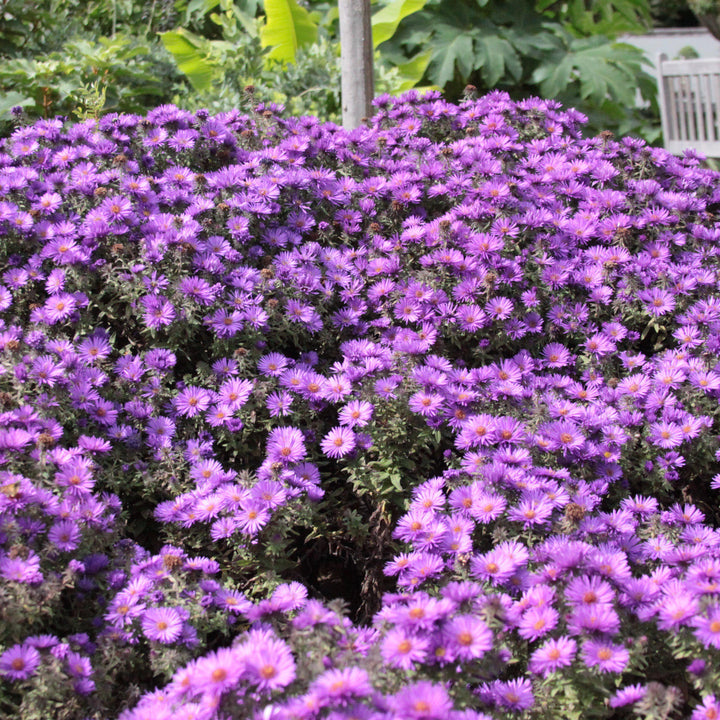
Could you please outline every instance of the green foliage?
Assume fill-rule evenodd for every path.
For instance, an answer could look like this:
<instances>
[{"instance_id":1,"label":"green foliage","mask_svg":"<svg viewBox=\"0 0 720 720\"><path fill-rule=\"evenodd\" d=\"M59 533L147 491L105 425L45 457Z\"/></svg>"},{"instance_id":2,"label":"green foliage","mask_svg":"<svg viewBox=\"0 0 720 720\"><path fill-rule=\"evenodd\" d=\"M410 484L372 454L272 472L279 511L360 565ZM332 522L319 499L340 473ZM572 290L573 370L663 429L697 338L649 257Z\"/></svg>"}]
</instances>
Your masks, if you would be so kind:
<instances>
[{"instance_id":1,"label":"green foliage","mask_svg":"<svg viewBox=\"0 0 720 720\"><path fill-rule=\"evenodd\" d=\"M615 0L598 3L558 3L541 0L535 4L522 0L500 3L481 0L430 0L422 10L410 16L393 38L380 47L392 57L402 54L410 56L429 47L430 57L424 81L442 88L449 98L459 98L465 86L470 83L483 92L496 88L506 90L516 98L532 95L556 98L589 115L591 132L608 131L640 134L650 141L657 139L659 130L655 79L644 69L648 62L642 52L615 40L621 33L642 31L649 21L649 7L645 0ZM639 107L636 96L639 89L642 102Z\"/></svg>"},{"instance_id":2,"label":"green foliage","mask_svg":"<svg viewBox=\"0 0 720 720\"><path fill-rule=\"evenodd\" d=\"M374 14L371 21L372 27L373 43L375 47L388 40L395 34L401 21L413 13L422 9L427 0L395 0Z\"/></svg>"},{"instance_id":3,"label":"green foliage","mask_svg":"<svg viewBox=\"0 0 720 720\"><path fill-rule=\"evenodd\" d=\"M261 31L261 38L262 46L272 48L266 58L281 61L294 62L298 49L309 46L317 41L318 32L316 24L308 11L299 5L296 0L265 0L264 5L266 21Z\"/></svg>"},{"instance_id":4,"label":"green foliage","mask_svg":"<svg viewBox=\"0 0 720 720\"><path fill-rule=\"evenodd\" d=\"M149 45L129 36L117 35L113 38L101 37L95 42L85 39L72 40L64 44L59 51L33 57L19 57L7 60L0 65L0 104L5 108L8 104L24 106L29 115L47 117L54 115L71 115L83 101L89 87L95 86L106 97L105 110L141 111L165 95L168 76L172 74L171 66L153 55Z\"/></svg>"},{"instance_id":5,"label":"green foliage","mask_svg":"<svg viewBox=\"0 0 720 720\"><path fill-rule=\"evenodd\" d=\"M315 113L323 119L338 120L340 107L339 38L336 3L316 0L302 4L296 0L161 0L141 4L135 0L54 0L38 3L27 0L6 0L0 38L0 116L20 105L30 117L87 112L89 87L106 94L105 107L92 110L95 115L112 110L135 112L148 107L172 101L190 110L205 107L219 112L260 102L283 103L289 113ZM650 0L555 1L551 0L376 0L372 17L376 92L396 94L417 87L441 89L449 99L459 99L467 83L482 92L502 88L516 97L535 95L555 98L584 112L590 119L589 131L639 134L651 142L660 136L655 79L645 71L646 60L640 51L615 41L621 33L642 31L650 23ZM51 29L60 25L66 29L62 37ZM243 90L249 85L255 89L251 96Z\"/></svg>"}]
</instances>

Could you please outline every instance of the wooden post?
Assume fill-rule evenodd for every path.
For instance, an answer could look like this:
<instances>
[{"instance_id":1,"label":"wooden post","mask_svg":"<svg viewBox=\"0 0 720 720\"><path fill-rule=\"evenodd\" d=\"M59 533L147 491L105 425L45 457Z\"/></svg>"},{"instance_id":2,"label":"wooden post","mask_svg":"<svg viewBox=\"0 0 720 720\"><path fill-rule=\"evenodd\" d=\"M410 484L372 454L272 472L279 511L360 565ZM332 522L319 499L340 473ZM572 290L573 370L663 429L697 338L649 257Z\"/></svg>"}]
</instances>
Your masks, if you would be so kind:
<instances>
[{"instance_id":1,"label":"wooden post","mask_svg":"<svg viewBox=\"0 0 720 720\"><path fill-rule=\"evenodd\" d=\"M363 118L369 117L372 113L372 101L374 92L372 31L371 24L370 0L339 0L339 15L341 50L341 78L342 122L344 128L351 129L359 126Z\"/></svg>"}]
</instances>

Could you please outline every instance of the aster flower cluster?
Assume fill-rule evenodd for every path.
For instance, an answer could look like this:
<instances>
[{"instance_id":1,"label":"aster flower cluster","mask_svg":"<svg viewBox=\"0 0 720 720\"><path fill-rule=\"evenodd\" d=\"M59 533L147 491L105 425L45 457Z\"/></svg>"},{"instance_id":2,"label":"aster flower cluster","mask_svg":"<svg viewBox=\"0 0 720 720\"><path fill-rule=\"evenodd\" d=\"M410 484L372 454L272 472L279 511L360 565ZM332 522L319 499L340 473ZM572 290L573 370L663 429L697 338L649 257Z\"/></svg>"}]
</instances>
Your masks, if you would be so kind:
<instances>
[{"instance_id":1,"label":"aster flower cluster","mask_svg":"<svg viewBox=\"0 0 720 720\"><path fill-rule=\"evenodd\" d=\"M71 126L56 118L19 128L0 145L0 698L19 718L64 707L68 717L106 719L350 718L475 720L572 716L591 706L598 717L667 717L672 711L699 720L720 717L720 549L718 403L720 396L720 178L690 152L680 159L633 139L582 138L582 115L548 100L512 101L502 92L452 105L434 93L380 99L370 124L349 132L261 105L253 115L190 113L165 105L142 117L116 114Z\"/></svg>"}]
</instances>

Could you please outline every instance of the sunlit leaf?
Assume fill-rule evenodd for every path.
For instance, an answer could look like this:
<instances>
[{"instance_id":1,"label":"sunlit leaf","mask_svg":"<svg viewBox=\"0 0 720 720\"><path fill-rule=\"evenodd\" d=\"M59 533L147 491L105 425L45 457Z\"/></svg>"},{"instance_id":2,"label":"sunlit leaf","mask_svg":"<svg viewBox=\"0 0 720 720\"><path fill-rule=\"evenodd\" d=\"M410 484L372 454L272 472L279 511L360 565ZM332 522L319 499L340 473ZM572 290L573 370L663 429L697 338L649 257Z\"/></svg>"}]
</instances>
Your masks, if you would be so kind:
<instances>
[{"instance_id":1,"label":"sunlit leaf","mask_svg":"<svg viewBox=\"0 0 720 720\"><path fill-rule=\"evenodd\" d=\"M318 35L318 29L309 12L297 4L296 0L265 0L266 23L262 28L260 33L262 46L272 48L267 57L271 59L289 62L294 62L297 49L315 43Z\"/></svg>"},{"instance_id":2,"label":"sunlit leaf","mask_svg":"<svg viewBox=\"0 0 720 720\"><path fill-rule=\"evenodd\" d=\"M372 26L373 45L376 47L392 37L395 33L401 21L410 15L420 10L424 7L426 0L395 0L373 15L371 20Z\"/></svg>"}]
</instances>

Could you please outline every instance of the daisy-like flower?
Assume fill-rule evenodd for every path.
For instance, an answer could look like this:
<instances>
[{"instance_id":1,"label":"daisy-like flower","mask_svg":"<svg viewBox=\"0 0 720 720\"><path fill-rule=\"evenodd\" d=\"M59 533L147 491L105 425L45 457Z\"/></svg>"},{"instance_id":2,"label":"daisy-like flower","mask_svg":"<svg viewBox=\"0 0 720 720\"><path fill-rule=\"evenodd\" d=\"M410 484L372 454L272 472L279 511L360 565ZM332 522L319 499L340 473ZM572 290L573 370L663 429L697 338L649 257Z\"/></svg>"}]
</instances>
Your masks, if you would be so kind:
<instances>
[{"instance_id":1,"label":"daisy-like flower","mask_svg":"<svg viewBox=\"0 0 720 720\"><path fill-rule=\"evenodd\" d=\"M507 502L503 496L498 494L480 493L470 509L470 513L473 518L479 522L484 523L488 523L498 518L505 510Z\"/></svg>"},{"instance_id":2,"label":"daisy-like flower","mask_svg":"<svg viewBox=\"0 0 720 720\"><path fill-rule=\"evenodd\" d=\"M356 697L363 697L372 693L372 688L367 673L364 669L356 667L348 667L346 668L332 669L325 672L312 683L309 691L316 695L321 703L335 706L344 704L350 699Z\"/></svg>"},{"instance_id":3,"label":"daisy-like flower","mask_svg":"<svg viewBox=\"0 0 720 720\"><path fill-rule=\"evenodd\" d=\"M270 514L267 505L263 501L252 498L242 501L240 510L236 511L236 519L240 530L245 533L251 535L257 534L267 523L270 519Z\"/></svg>"},{"instance_id":4,"label":"daisy-like flower","mask_svg":"<svg viewBox=\"0 0 720 720\"><path fill-rule=\"evenodd\" d=\"M414 664L425 660L429 644L427 639L416 636L412 633L401 629L394 629L388 632L381 645L381 654L383 659L387 664L407 671L412 669Z\"/></svg>"},{"instance_id":5,"label":"daisy-like flower","mask_svg":"<svg viewBox=\"0 0 720 720\"><path fill-rule=\"evenodd\" d=\"M452 702L447 691L442 685L432 683L428 681L420 681L407 686L398 692L391 700L396 717L412 720L444 720L450 716L452 709Z\"/></svg>"},{"instance_id":6,"label":"daisy-like flower","mask_svg":"<svg viewBox=\"0 0 720 720\"><path fill-rule=\"evenodd\" d=\"M658 316L666 314L674 309L675 305L675 300L671 293L660 288L653 288L637 292L638 298L643 302L648 313L653 316Z\"/></svg>"},{"instance_id":7,"label":"daisy-like flower","mask_svg":"<svg viewBox=\"0 0 720 720\"><path fill-rule=\"evenodd\" d=\"M609 700L609 706L614 708L634 704L645 697L647 693L647 687L640 684L633 684L635 685L626 686L617 691Z\"/></svg>"},{"instance_id":8,"label":"daisy-like flower","mask_svg":"<svg viewBox=\"0 0 720 720\"><path fill-rule=\"evenodd\" d=\"M177 610L171 607L158 607L145 610L141 620L141 624L143 632L148 639L166 644L172 643L180 637L183 627L183 621Z\"/></svg>"},{"instance_id":9,"label":"daisy-like flower","mask_svg":"<svg viewBox=\"0 0 720 720\"><path fill-rule=\"evenodd\" d=\"M495 703L512 710L521 710L526 709L532 706L534 702L534 697L530 680L522 678L502 682L497 680L493 685L493 691Z\"/></svg>"},{"instance_id":10,"label":"daisy-like flower","mask_svg":"<svg viewBox=\"0 0 720 720\"><path fill-rule=\"evenodd\" d=\"M623 645L615 645L608 641L598 640L586 640L583 645L582 654L582 658L585 664L589 668L596 668L601 672L612 672L619 673L623 671L629 662L629 652Z\"/></svg>"},{"instance_id":11,"label":"daisy-like flower","mask_svg":"<svg viewBox=\"0 0 720 720\"><path fill-rule=\"evenodd\" d=\"M540 674L546 676L556 671L561 668L571 665L575 657L577 649L577 645L575 640L566 636L562 636L547 641L531 655L528 667L531 673Z\"/></svg>"},{"instance_id":12,"label":"daisy-like flower","mask_svg":"<svg viewBox=\"0 0 720 720\"><path fill-rule=\"evenodd\" d=\"M187 686L192 686L194 690L209 694L213 696L217 696L228 690L237 684L245 668L239 653L234 648L222 648L197 660L190 674L185 676ZM183 675L181 670L173 679L173 685L177 678L182 686L182 679L177 675Z\"/></svg>"},{"instance_id":13,"label":"daisy-like flower","mask_svg":"<svg viewBox=\"0 0 720 720\"><path fill-rule=\"evenodd\" d=\"M306 451L303 434L298 428L288 426L273 429L269 435L268 439L267 452L268 458L271 462L294 463L301 461L306 456Z\"/></svg>"},{"instance_id":14,"label":"daisy-like flower","mask_svg":"<svg viewBox=\"0 0 720 720\"><path fill-rule=\"evenodd\" d=\"M695 628L694 632L699 641L706 647L712 647L720 650L720 606L715 604L708 607L703 615L697 616L692 620L692 624Z\"/></svg>"},{"instance_id":15,"label":"daisy-like flower","mask_svg":"<svg viewBox=\"0 0 720 720\"><path fill-rule=\"evenodd\" d=\"M349 427L364 427L370 421L373 411L373 407L371 403L360 400L351 400L339 413L339 420L340 424Z\"/></svg>"},{"instance_id":16,"label":"daisy-like flower","mask_svg":"<svg viewBox=\"0 0 720 720\"><path fill-rule=\"evenodd\" d=\"M337 426L327 433L321 442L321 449L325 455L331 458L337 458L345 456L355 448L356 444L356 437L354 432L349 427Z\"/></svg>"},{"instance_id":17,"label":"daisy-like flower","mask_svg":"<svg viewBox=\"0 0 720 720\"><path fill-rule=\"evenodd\" d=\"M178 394L174 400L174 404L178 414L188 417L193 417L206 411L210 405L212 398L211 394L206 390L202 388L194 386L188 386Z\"/></svg>"},{"instance_id":18,"label":"daisy-like flower","mask_svg":"<svg viewBox=\"0 0 720 720\"><path fill-rule=\"evenodd\" d=\"M653 444L664 449L668 449L676 447L682 444L684 440L684 436L681 428L677 423L661 421L650 424L650 433L648 440Z\"/></svg>"},{"instance_id":19,"label":"daisy-like flower","mask_svg":"<svg viewBox=\"0 0 720 720\"><path fill-rule=\"evenodd\" d=\"M418 391L409 398L409 406L412 411L426 417L432 417L436 416L439 410L444 404L443 396L438 393L422 391Z\"/></svg>"},{"instance_id":20,"label":"daisy-like flower","mask_svg":"<svg viewBox=\"0 0 720 720\"><path fill-rule=\"evenodd\" d=\"M268 632L258 631L251 634L248 640L239 648L247 669L246 677L261 690L276 690L287 686L295 679L296 671L295 661L289 648L284 642L274 637Z\"/></svg>"},{"instance_id":21,"label":"daisy-like flower","mask_svg":"<svg viewBox=\"0 0 720 720\"><path fill-rule=\"evenodd\" d=\"M720 700L714 695L708 695L703 697L702 704L696 706L689 720L717 720L720 716Z\"/></svg>"},{"instance_id":22,"label":"daisy-like flower","mask_svg":"<svg viewBox=\"0 0 720 720\"><path fill-rule=\"evenodd\" d=\"M34 675L37 668L40 664L41 660L41 656L35 647L27 644L23 644L13 646L0 655L0 675L10 680L24 680Z\"/></svg>"},{"instance_id":23,"label":"daisy-like flower","mask_svg":"<svg viewBox=\"0 0 720 720\"><path fill-rule=\"evenodd\" d=\"M473 615L456 615L445 625L444 632L451 644L453 654L460 660L470 660L482 657L493 645L493 634L483 621Z\"/></svg>"},{"instance_id":24,"label":"daisy-like flower","mask_svg":"<svg viewBox=\"0 0 720 720\"><path fill-rule=\"evenodd\" d=\"M543 606L541 607L532 607L525 611L518 626L518 633L523 637L531 641L538 639L554 628L557 624L559 618L559 614L552 606Z\"/></svg>"}]
</instances>

